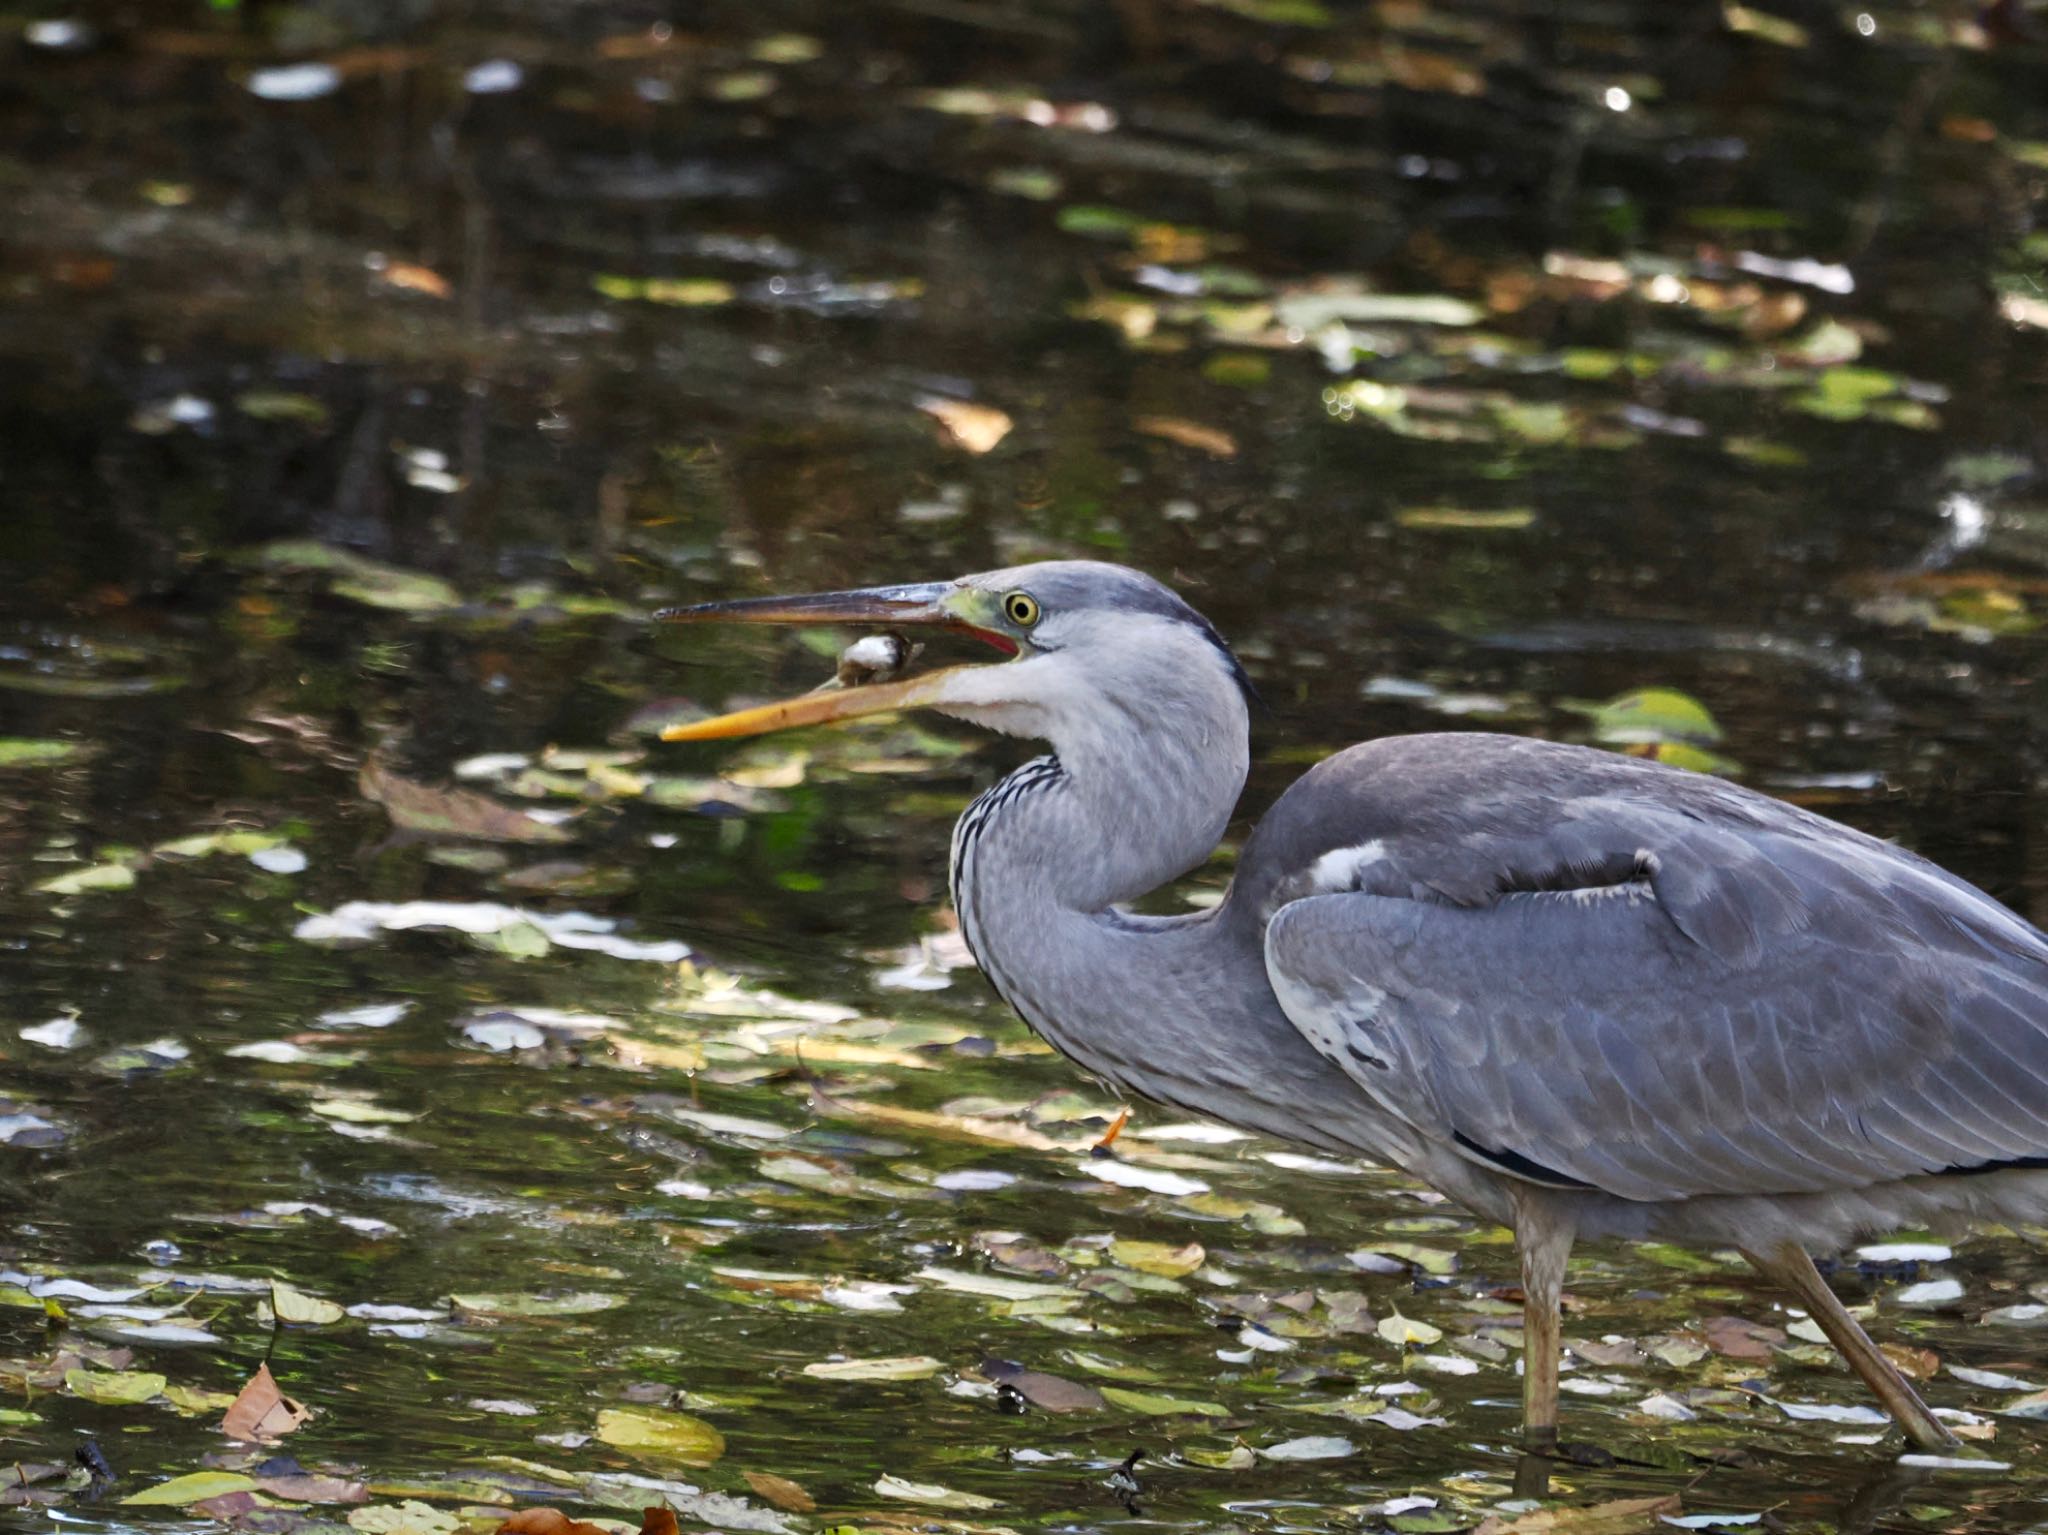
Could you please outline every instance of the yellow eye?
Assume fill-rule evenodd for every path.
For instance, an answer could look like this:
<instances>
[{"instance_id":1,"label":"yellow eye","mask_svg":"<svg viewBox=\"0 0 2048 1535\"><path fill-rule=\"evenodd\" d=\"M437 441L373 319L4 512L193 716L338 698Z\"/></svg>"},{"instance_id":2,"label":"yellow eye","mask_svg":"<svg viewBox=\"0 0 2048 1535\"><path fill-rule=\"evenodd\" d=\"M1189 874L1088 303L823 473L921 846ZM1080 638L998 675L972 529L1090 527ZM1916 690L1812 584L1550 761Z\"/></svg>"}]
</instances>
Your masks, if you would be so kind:
<instances>
[{"instance_id":1,"label":"yellow eye","mask_svg":"<svg viewBox=\"0 0 2048 1535\"><path fill-rule=\"evenodd\" d=\"M1003 599L1003 611L1010 621L1019 627L1028 628L1037 622L1041 613L1040 605L1033 597L1023 591L1014 591Z\"/></svg>"}]
</instances>

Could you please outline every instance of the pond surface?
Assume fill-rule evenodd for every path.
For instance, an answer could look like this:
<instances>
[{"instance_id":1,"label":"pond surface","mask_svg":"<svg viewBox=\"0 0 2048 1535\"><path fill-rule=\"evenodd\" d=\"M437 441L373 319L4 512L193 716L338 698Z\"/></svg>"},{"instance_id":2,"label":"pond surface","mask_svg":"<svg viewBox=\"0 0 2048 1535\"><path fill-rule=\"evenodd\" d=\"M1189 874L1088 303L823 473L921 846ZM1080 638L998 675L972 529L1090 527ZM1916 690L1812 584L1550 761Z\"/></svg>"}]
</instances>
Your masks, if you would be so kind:
<instances>
[{"instance_id":1,"label":"pond surface","mask_svg":"<svg viewBox=\"0 0 2048 1535\"><path fill-rule=\"evenodd\" d=\"M1113 1159L1088 1154L1117 1108L1007 1016L966 962L944 905L950 819L1028 749L925 719L714 749L653 744L664 721L822 681L840 636L649 630L644 614L672 601L953 575L1044 554L1114 557L1173 580L1234 642L1267 699L1236 839L1305 764L1368 735L1477 727L1594 741L1723 772L1916 848L2048 920L2048 16L2039 4L1680 6L1653 0L1126 1L374 6L141 2L5 9L0 58L0 1448L0 1523L447 1533L537 1502L626 1521L667 1495L690 1530L1181 1528L1211 1531L1610 1529L1720 1513L1737 1529L2009 1530L2048 1520L2048 1232L2003 1232L1843 1265L1835 1281L1995 1472L1903 1470L1859 1386L1736 1261L1654 1247L1590 1246L1570 1271L1568 1432L1615 1457L1553 1478L1559 1509L1664 1499L1604 1523L1516 1524L1516 1272L1507 1238L1401 1179L1138 1110ZM264 1357L312 1420L253 1456L216 1424ZM1229 849L1160 905L1215 898ZM60 1474L88 1435L117 1479ZM1133 1450L1141 1493L1107 1482Z\"/></svg>"}]
</instances>

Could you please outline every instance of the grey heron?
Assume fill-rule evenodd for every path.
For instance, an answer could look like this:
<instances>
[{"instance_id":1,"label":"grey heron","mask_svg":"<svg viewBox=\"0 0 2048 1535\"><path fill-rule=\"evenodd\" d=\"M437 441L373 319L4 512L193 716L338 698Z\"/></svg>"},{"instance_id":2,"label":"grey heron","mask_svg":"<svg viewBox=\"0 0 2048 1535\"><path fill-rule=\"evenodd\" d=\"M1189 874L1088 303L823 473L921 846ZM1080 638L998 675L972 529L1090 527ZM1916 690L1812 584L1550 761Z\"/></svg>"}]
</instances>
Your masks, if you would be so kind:
<instances>
[{"instance_id":1,"label":"grey heron","mask_svg":"<svg viewBox=\"0 0 2048 1535\"><path fill-rule=\"evenodd\" d=\"M1060 560L937 582L666 609L663 620L941 627L986 640L1009 659L807 695L670 729L670 741L732 737L922 707L1053 747L982 794L957 822L951 884L963 935L997 993L1056 1049L1118 1090L1322 1150L1392 1164L1515 1233L1525 1300L1524 1439L1535 1451L1556 1448L1561 1287L1575 1239L1613 1237L1734 1247L1803 1306L1915 1444L1945 1449L1954 1439L1824 1282L1810 1255L1887 1228L2048 1218L2048 936L1972 885L1900 848L1729 782L1591 748L1494 734L1426 734L1375 740L1328 757L1281 796L1245 844L1226 898L1210 911L1140 916L1125 905L1204 861L1223 834L1249 768L1247 677L1213 625L1161 582L1119 565Z\"/></svg>"}]
</instances>

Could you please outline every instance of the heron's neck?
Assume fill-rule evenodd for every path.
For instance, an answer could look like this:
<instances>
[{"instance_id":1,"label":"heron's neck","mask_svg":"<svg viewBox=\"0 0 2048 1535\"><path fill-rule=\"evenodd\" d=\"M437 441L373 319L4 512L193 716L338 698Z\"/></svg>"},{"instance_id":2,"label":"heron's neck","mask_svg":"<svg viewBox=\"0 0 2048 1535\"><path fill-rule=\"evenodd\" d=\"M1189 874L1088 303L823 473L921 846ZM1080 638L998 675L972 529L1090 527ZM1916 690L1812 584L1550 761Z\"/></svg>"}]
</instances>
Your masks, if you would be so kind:
<instances>
[{"instance_id":1,"label":"heron's neck","mask_svg":"<svg viewBox=\"0 0 2048 1535\"><path fill-rule=\"evenodd\" d=\"M1029 763L984 794L959 821L954 838L952 887L964 937L995 989L1049 1044L1118 1091L1333 1150L1374 1150L1342 1136L1357 1115L1342 1113L1357 1090L1316 1056L1278 1008L1265 972L1262 923L1239 906L1169 918L1134 916L1112 904L1185 871L1210 851L1230 804L1219 781L1208 782L1207 820L1167 784L1141 793L1130 781L1101 780L1055 756Z\"/></svg>"}]
</instances>

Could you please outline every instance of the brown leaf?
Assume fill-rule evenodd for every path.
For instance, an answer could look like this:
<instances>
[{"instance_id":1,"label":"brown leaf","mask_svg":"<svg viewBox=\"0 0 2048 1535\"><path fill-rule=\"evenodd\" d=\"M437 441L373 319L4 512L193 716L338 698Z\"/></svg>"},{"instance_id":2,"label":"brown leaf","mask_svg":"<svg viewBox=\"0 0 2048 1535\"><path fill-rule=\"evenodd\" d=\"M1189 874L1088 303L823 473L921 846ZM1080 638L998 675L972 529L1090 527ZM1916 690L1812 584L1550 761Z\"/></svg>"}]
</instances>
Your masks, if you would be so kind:
<instances>
[{"instance_id":1,"label":"brown leaf","mask_svg":"<svg viewBox=\"0 0 2048 1535\"><path fill-rule=\"evenodd\" d=\"M1540 1509L1506 1520L1490 1515L1475 1528L1471 1535L1626 1535L1657 1529L1663 1516L1680 1514L1683 1503L1677 1494L1618 1500L1582 1508Z\"/></svg>"},{"instance_id":2,"label":"brown leaf","mask_svg":"<svg viewBox=\"0 0 2048 1535\"><path fill-rule=\"evenodd\" d=\"M369 1495L367 1485L344 1477L301 1474L255 1477L257 1489L287 1501L307 1503L342 1503L349 1504L367 1502Z\"/></svg>"},{"instance_id":3,"label":"brown leaf","mask_svg":"<svg viewBox=\"0 0 2048 1535\"><path fill-rule=\"evenodd\" d=\"M222 1419L219 1429L231 1439L269 1443L301 1427L312 1415L308 1409L282 1394L265 1362L243 1388Z\"/></svg>"},{"instance_id":4,"label":"brown leaf","mask_svg":"<svg viewBox=\"0 0 2048 1535\"><path fill-rule=\"evenodd\" d=\"M497 1535L611 1535L603 1527L587 1522L571 1520L557 1508L543 1506L535 1506L516 1511L497 1527Z\"/></svg>"},{"instance_id":5,"label":"brown leaf","mask_svg":"<svg viewBox=\"0 0 2048 1535\"><path fill-rule=\"evenodd\" d=\"M1136 418L1132 424L1135 430L1222 458L1234 458L1238 452L1238 446L1234 438L1226 431L1177 417L1147 415Z\"/></svg>"},{"instance_id":6,"label":"brown leaf","mask_svg":"<svg viewBox=\"0 0 2048 1535\"><path fill-rule=\"evenodd\" d=\"M1093 1387L1043 1372L1024 1370L1006 1378L1005 1383L1017 1391L1030 1404L1043 1410L1057 1413L1102 1410L1106 1405L1104 1397Z\"/></svg>"},{"instance_id":7,"label":"brown leaf","mask_svg":"<svg viewBox=\"0 0 2048 1535\"><path fill-rule=\"evenodd\" d=\"M1783 1344L1788 1336L1783 1330L1731 1316L1719 1316L1706 1319L1700 1327L1706 1343L1716 1352L1731 1359L1748 1360L1766 1360L1771 1358L1774 1346Z\"/></svg>"},{"instance_id":8,"label":"brown leaf","mask_svg":"<svg viewBox=\"0 0 2048 1535\"><path fill-rule=\"evenodd\" d=\"M651 1506L643 1509L643 1522L640 1535L679 1535L677 1516L673 1510L665 1506Z\"/></svg>"},{"instance_id":9,"label":"brown leaf","mask_svg":"<svg viewBox=\"0 0 2048 1535\"><path fill-rule=\"evenodd\" d=\"M787 1512L800 1513L814 1512L817 1505L811 1495L795 1481L777 1475L749 1470L742 1473L744 1479L753 1491L770 1504Z\"/></svg>"},{"instance_id":10,"label":"brown leaf","mask_svg":"<svg viewBox=\"0 0 2048 1535\"><path fill-rule=\"evenodd\" d=\"M539 821L518 809L471 790L437 787L408 779L390 770L380 757L366 757L358 776L358 787L364 798L382 806L396 827L430 835L485 841L523 843L563 843L574 835L563 827Z\"/></svg>"},{"instance_id":11,"label":"brown leaf","mask_svg":"<svg viewBox=\"0 0 2048 1535\"><path fill-rule=\"evenodd\" d=\"M937 397L919 399L916 406L938 422L951 442L971 453L982 454L989 452L1009 434L1013 427L1012 419L1004 412L993 407Z\"/></svg>"},{"instance_id":12,"label":"brown leaf","mask_svg":"<svg viewBox=\"0 0 2048 1535\"><path fill-rule=\"evenodd\" d=\"M262 1505L254 1490L242 1489L189 1504L189 1509L205 1518L228 1523Z\"/></svg>"},{"instance_id":13,"label":"brown leaf","mask_svg":"<svg viewBox=\"0 0 2048 1535\"><path fill-rule=\"evenodd\" d=\"M1887 1342L1879 1345L1881 1352L1892 1361L1904 1375L1917 1380L1931 1380L1939 1373L1941 1360L1937 1352L1931 1349L1914 1347L1896 1342Z\"/></svg>"}]
</instances>

